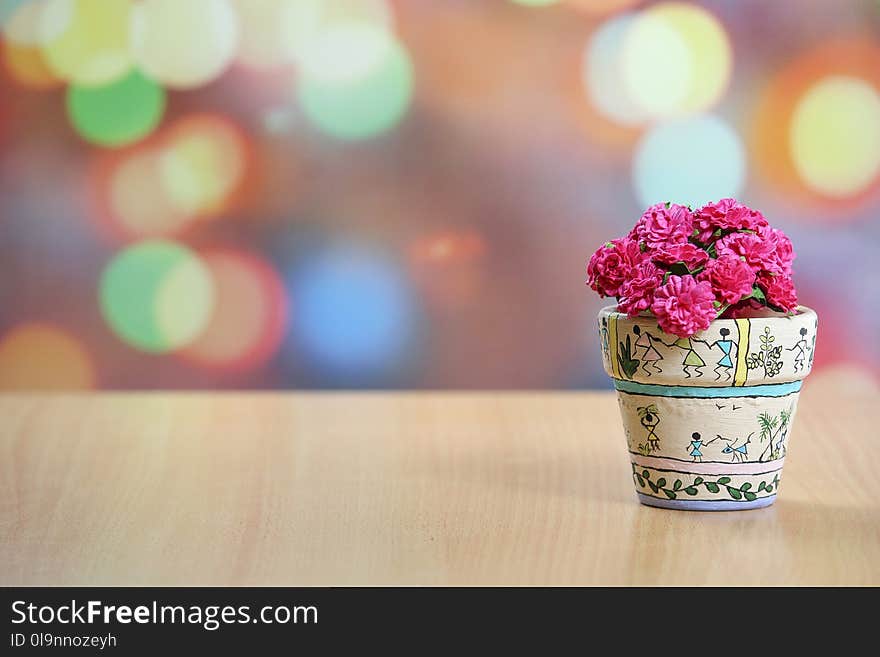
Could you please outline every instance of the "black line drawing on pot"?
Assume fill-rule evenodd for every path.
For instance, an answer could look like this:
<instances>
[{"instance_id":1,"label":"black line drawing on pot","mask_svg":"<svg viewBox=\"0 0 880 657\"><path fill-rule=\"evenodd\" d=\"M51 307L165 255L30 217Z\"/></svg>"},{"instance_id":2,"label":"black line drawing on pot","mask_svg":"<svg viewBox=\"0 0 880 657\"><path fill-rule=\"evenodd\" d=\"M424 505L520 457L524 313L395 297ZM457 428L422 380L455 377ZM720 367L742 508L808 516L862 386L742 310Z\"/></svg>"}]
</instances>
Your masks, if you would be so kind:
<instances>
[{"instance_id":1,"label":"black line drawing on pot","mask_svg":"<svg viewBox=\"0 0 880 657\"><path fill-rule=\"evenodd\" d=\"M744 438L726 438L717 433L715 438L704 444L707 446L719 440L729 443L722 449L722 454L731 454L733 463L744 463L748 457L748 446L754 433L754 431Z\"/></svg>"},{"instance_id":2,"label":"black line drawing on pot","mask_svg":"<svg viewBox=\"0 0 880 657\"><path fill-rule=\"evenodd\" d=\"M680 338L670 343L662 343L671 348L675 347L684 351L685 355L682 364L682 368L686 378L692 378L689 368L694 368L697 377L703 376L702 368L706 365L705 361L701 358L694 348L694 342L700 342L708 347L709 345L705 340L689 337L685 338Z\"/></svg>"},{"instance_id":3,"label":"black line drawing on pot","mask_svg":"<svg viewBox=\"0 0 880 657\"><path fill-rule=\"evenodd\" d=\"M693 432L690 444L690 450L689 454L692 458L692 462L702 462L703 455L700 449L703 445L703 441L699 432Z\"/></svg>"},{"instance_id":4,"label":"black line drawing on pot","mask_svg":"<svg viewBox=\"0 0 880 657\"><path fill-rule=\"evenodd\" d=\"M651 376L651 371L647 370L649 363L656 373L662 373L662 369L657 364L663 357L653 344L656 341L665 344L647 331L642 332L641 327L636 324L633 328L633 333L638 337L634 346L645 350L640 356L642 363L641 368L647 376Z\"/></svg>"},{"instance_id":5,"label":"black line drawing on pot","mask_svg":"<svg viewBox=\"0 0 880 657\"><path fill-rule=\"evenodd\" d=\"M810 346L806 338L807 330L804 326L800 330L800 339L791 347L785 349L787 350L796 352L794 357L793 364L794 372L802 371L804 370L808 352L810 350Z\"/></svg>"},{"instance_id":6,"label":"black line drawing on pot","mask_svg":"<svg viewBox=\"0 0 880 657\"><path fill-rule=\"evenodd\" d=\"M644 407L637 407L637 411L641 424L648 432L646 442L638 445L639 451L647 455L659 449L660 447L660 437L656 434L656 429L660 422L660 418L657 407L654 403Z\"/></svg>"},{"instance_id":7,"label":"black line drawing on pot","mask_svg":"<svg viewBox=\"0 0 880 657\"><path fill-rule=\"evenodd\" d=\"M729 339L730 331L726 328L721 328L720 333L721 337L709 346L713 348L717 346L722 353L722 357L717 363L713 370L716 374L715 381L720 380L723 372L726 381L731 380L734 363L732 357L732 351L734 350L735 344L733 340Z\"/></svg>"}]
</instances>

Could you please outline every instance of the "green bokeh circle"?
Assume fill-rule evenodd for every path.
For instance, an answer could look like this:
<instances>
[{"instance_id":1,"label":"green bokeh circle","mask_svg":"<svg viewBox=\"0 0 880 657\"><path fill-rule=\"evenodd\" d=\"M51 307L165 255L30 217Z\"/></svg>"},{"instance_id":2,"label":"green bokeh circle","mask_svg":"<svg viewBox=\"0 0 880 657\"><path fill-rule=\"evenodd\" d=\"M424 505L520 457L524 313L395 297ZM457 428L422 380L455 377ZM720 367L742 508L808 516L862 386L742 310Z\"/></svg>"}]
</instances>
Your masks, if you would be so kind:
<instances>
[{"instance_id":1,"label":"green bokeh circle","mask_svg":"<svg viewBox=\"0 0 880 657\"><path fill-rule=\"evenodd\" d=\"M196 291L204 292L205 285L210 285L210 273L193 252L177 243L161 240L148 240L126 249L115 256L104 270L100 287L100 306L105 319L119 338L128 344L142 350L157 353L170 351L183 346L196 336L192 331L163 331L163 322L157 307L162 297L163 287L177 272L188 271L196 275ZM171 309L178 311L185 317L191 307L198 307L205 300L192 298L191 302Z\"/></svg>"},{"instance_id":2,"label":"green bokeh circle","mask_svg":"<svg viewBox=\"0 0 880 657\"><path fill-rule=\"evenodd\" d=\"M101 146L118 147L133 143L151 133L160 122L166 106L166 95L164 89L154 81L137 71L132 71L129 75L113 83L98 87L71 85L67 92L67 109L69 118L74 128L85 140Z\"/></svg>"},{"instance_id":3,"label":"green bokeh circle","mask_svg":"<svg viewBox=\"0 0 880 657\"><path fill-rule=\"evenodd\" d=\"M386 132L399 122L407 110L411 99L413 87L413 69L410 59L403 47L394 42L387 57L377 69L362 79L343 83L320 80L302 79L299 93L299 101L305 115L314 126L326 134L344 140L357 140L370 138Z\"/></svg>"}]
</instances>

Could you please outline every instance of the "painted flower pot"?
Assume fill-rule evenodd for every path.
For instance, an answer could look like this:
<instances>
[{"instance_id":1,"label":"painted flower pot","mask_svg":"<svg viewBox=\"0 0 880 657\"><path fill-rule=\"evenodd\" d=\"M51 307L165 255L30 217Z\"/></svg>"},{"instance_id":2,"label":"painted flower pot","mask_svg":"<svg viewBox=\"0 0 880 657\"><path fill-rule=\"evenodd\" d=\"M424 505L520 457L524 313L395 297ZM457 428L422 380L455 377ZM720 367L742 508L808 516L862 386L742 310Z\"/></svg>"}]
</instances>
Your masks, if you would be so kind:
<instances>
[{"instance_id":1,"label":"painted flower pot","mask_svg":"<svg viewBox=\"0 0 880 657\"><path fill-rule=\"evenodd\" d=\"M770 312L745 319L721 319L713 321L707 330L684 339L661 332L655 319L649 316L630 318L610 306L599 312L599 329L604 367L615 385L632 466L632 477L640 503L657 507L692 510L738 510L764 507L773 503L777 497L802 382L812 367L818 319L814 311L802 306L790 317Z\"/></svg>"}]
</instances>

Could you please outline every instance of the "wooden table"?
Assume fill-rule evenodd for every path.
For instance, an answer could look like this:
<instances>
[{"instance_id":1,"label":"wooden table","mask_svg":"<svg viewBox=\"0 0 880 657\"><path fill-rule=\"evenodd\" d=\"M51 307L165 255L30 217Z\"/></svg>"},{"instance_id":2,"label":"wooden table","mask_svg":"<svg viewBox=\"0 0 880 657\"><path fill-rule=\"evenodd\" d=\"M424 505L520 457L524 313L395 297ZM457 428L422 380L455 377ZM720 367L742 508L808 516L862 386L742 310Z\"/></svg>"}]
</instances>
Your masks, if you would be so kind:
<instances>
[{"instance_id":1,"label":"wooden table","mask_svg":"<svg viewBox=\"0 0 880 657\"><path fill-rule=\"evenodd\" d=\"M730 513L674 512L636 504L616 403L611 393L461 394L186 394L6 395L0 400L0 585L50 585L641 584L880 584L880 477L877 423L867 417L878 401L871 393L846 399L808 390L802 396L779 502L768 509Z\"/></svg>"}]
</instances>

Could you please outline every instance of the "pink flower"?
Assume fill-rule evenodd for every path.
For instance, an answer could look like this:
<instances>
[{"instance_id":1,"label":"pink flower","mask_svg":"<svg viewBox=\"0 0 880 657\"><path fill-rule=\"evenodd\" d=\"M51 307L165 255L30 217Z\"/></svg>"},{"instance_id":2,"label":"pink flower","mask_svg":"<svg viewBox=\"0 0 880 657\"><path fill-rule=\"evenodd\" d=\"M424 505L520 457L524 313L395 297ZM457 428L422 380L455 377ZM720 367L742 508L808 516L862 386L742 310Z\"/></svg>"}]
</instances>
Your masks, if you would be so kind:
<instances>
[{"instance_id":1,"label":"pink flower","mask_svg":"<svg viewBox=\"0 0 880 657\"><path fill-rule=\"evenodd\" d=\"M774 243L760 235L746 232L734 232L719 239L716 243L716 250L719 257L724 254L728 254L738 257L743 257L755 272L764 269L772 269L777 263L775 255L776 247Z\"/></svg>"},{"instance_id":2,"label":"pink flower","mask_svg":"<svg viewBox=\"0 0 880 657\"><path fill-rule=\"evenodd\" d=\"M772 244L773 249L767 269L776 273L783 273L790 276L792 272L792 262L796 256L791 241L785 233L778 229L773 229L767 228L758 232L758 234Z\"/></svg>"},{"instance_id":3,"label":"pink flower","mask_svg":"<svg viewBox=\"0 0 880 657\"><path fill-rule=\"evenodd\" d=\"M662 246L650 254L653 261L663 264L670 265L675 263L682 262L687 266L689 270L694 270L705 265L709 258L708 252L688 242L677 244L673 244Z\"/></svg>"},{"instance_id":4,"label":"pink flower","mask_svg":"<svg viewBox=\"0 0 880 657\"><path fill-rule=\"evenodd\" d=\"M602 296L619 296L621 287L630 275L632 268L647 258L641 251L637 242L627 238L622 238L608 243L599 248L590 259L587 269L588 285Z\"/></svg>"},{"instance_id":5,"label":"pink flower","mask_svg":"<svg viewBox=\"0 0 880 657\"><path fill-rule=\"evenodd\" d=\"M655 249L668 245L686 242L692 231L692 218L691 211L686 207L671 203L667 209L666 204L661 203L648 208L637 223L629 237L645 242L649 249Z\"/></svg>"},{"instance_id":6,"label":"pink flower","mask_svg":"<svg viewBox=\"0 0 880 657\"><path fill-rule=\"evenodd\" d=\"M733 304L752 293L756 277L755 273L747 263L738 257L726 253L721 255L716 259L710 259L704 271L699 274L698 279L708 281L711 285L714 295L717 300L727 304Z\"/></svg>"},{"instance_id":7,"label":"pink flower","mask_svg":"<svg viewBox=\"0 0 880 657\"><path fill-rule=\"evenodd\" d=\"M727 198L714 203L710 203L704 206L694 214L694 227L698 230L697 240L704 243L710 242L715 230L756 230L760 227L769 225L761 213L742 204L731 198Z\"/></svg>"},{"instance_id":8,"label":"pink flower","mask_svg":"<svg viewBox=\"0 0 880 657\"><path fill-rule=\"evenodd\" d=\"M787 312L795 310L798 304L797 294L791 277L785 274L775 274L767 272L760 272L757 278L757 282L759 286L764 292L769 305Z\"/></svg>"},{"instance_id":9,"label":"pink flower","mask_svg":"<svg viewBox=\"0 0 880 657\"><path fill-rule=\"evenodd\" d=\"M663 271L651 262L646 260L632 269L630 277L621 287L618 308L621 312L625 312L631 317L635 317L642 311L649 309L653 301L654 291L662 284Z\"/></svg>"},{"instance_id":10,"label":"pink flower","mask_svg":"<svg viewBox=\"0 0 880 657\"><path fill-rule=\"evenodd\" d=\"M716 317L715 298L709 281L698 281L691 275L681 276L671 275L666 283L655 291L651 309L663 331L682 337L688 337L707 328Z\"/></svg>"}]
</instances>

